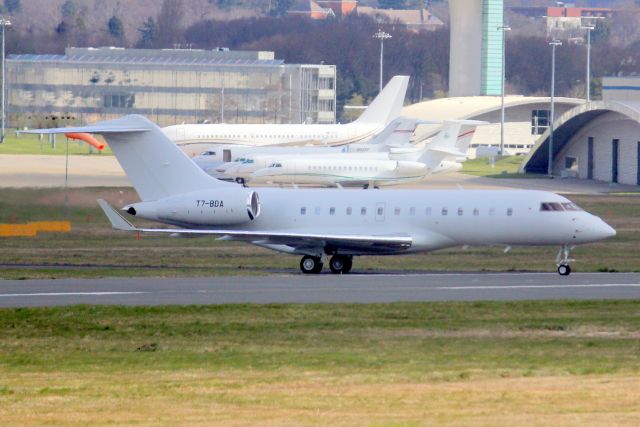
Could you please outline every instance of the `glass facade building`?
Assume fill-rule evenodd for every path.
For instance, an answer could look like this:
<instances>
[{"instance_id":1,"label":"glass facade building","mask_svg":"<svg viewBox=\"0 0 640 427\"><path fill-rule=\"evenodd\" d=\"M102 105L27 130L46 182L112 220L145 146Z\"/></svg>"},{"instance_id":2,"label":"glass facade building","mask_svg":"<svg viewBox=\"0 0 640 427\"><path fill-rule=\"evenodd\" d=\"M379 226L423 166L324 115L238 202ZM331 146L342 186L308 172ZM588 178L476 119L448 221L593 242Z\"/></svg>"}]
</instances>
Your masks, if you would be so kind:
<instances>
[{"instance_id":1,"label":"glass facade building","mask_svg":"<svg viewBox=\"0 0 640 427\"><path fill-rule=\"evenodd\" d=\"M335 123L335 94L336 68L332 65L288 64L274 58L273 52L183 50L179 49L157 50L110 48L68 48L64 55L10 55L7 59L7 115L10 127L44 127L87 123L114 118L127 114L142 114L162 126L182 123Z\"/></svg>"}]
</instances>

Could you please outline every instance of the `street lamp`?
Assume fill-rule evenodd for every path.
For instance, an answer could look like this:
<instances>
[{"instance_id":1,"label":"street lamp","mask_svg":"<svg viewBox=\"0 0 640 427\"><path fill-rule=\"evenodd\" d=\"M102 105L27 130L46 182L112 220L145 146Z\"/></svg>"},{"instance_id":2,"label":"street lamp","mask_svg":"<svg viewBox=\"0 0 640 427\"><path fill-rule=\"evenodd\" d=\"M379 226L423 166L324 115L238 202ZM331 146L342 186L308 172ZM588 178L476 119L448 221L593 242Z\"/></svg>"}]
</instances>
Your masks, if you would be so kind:
<instances>
[{"instance_id":1,"label":"street lamp","mask_svg":"<svg viewBox=\"0 0 640 427\"><path fill-rule=\"evenodd\" d=\"M497 27L497 30L502 31L502 65L501 88L501 118L500 141L500 156L502 157L504 154L504 134L505 112L505 89L506 69L505 71L506 63L506 33L512 29L508 26L503 24L502 26Z\"/></svg>"},{"instance_id":2,"label":"street lamp","mask_svg":"<svg viewBox=\"0 0 640 427\"><path fill-rule=\"evenodd\" d=\"M5 33L6 27L11 26L11 23L9 19L1 16L0 21L0 25L2 28L2 54L1 69L2 67L1 90L2 91L1 98L1 122L0 139L0 143L3 143L5 138L5 120L6 116L5 111L5 92L6 94L5 81L6 70L5 63Z\"/></svg>"},{"instance_id":3,"label":"street lamp","mask_svg":"<svg viewBox=\"0 0 640 427\"><path fill-rule=\"evenodd\" d=\"M590 70L591 56L591 33L596 27L593 23L589 23L581 26L581 28L587 30L587 53L586 76L586 101L590 103L590 84L591 74ZM587 17L583 19L593 20L598 19L604 19L604 17Z\"/></svg>"},{"instance_id":4,"label":"street lamp","mask_svg":"<svg viewBox=\"0 0 640 427\"><path fill-rule=\"evenodd\" d=\"M550 128L548 156L548 177L553 179L553 145L554 123L554 107L555 85L555 63L556 47L562 45L562 42L554 38L549 44L552 48L552 60L551 83L550 111L549 124Z\"/></svg>"},{"instance_id":5,"label":"street lamp","mask_svg":"<svg viewBox=\"0 0 640 427\"><path fill-rule=\"evenodd\" d=\"M590 66L591 58L590 60L591 54L591 31L595 29L595 25L588 25L580 27L587 30L587 54L586 77L586 101L590 103Z\"/></svg>"},{"instance_id":6,"label":"street lamp","mask_svg":"<svg viewBox=\"0 0 640 427\"><path fill-rule=\"evenodd\" d=\"M383 86L383 52L384 50L383 45L385 40L391 38L391 35L379 29L374 35L373 37L380 40L380 63L379 90L381 93Z\"/></svg>"}]
</instances>

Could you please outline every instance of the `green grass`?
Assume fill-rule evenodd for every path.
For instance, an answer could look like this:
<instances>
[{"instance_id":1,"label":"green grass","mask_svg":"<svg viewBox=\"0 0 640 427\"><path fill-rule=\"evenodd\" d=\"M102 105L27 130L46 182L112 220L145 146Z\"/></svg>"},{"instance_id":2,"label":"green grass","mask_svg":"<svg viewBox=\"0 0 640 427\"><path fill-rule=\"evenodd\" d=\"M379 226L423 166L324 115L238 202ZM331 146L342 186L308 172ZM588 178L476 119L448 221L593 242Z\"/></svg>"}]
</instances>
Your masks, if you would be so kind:
<instances>
[{"instance_id":1,"label":"green grass","mask_svg":"<svg viewBox=\"0 0 640 427\"><path fill-rule=\"evenodd\" d=\"M283 369L324 371L334 373L357 371L365 374L400 375L409 379L430 378L454 378L461 372L478 370L490 377L508 370L516 375L639 372L640 305L635 301L572 302L548 302L406 303L359 305L226 305L219 306L117 307L82 306L61 308L0 309L0 371L112 372L119 371L195 369L274 370Z\"/></svg>"},{"instance_id":2,"label":"green grass","mask_svg":"<svg viewBox=\"0 0 640 427\"><path fill-rule=\"evenodd\" d=\"M5 425L160 425L171 424L270 425L420 425L424 424L507 425L537 424L586 425L636 425L640 400L640 310L637 301L608 301L592 302L556 301L552 302L400 303L391 304L170 306L166 307L76 307L0 309L0 424Z\"/></svg>"},{"instance_id":3,"label":"green grass","mask_svg":"<svg viewBox=\"0 0 640 427\"><path fill-rule=\"evenodd\" d=\"M482 176L496 178L535 178L540 177L540 175L534 174L523 174L518 172L524 158L521 156L509 156L496 161L493 167L487 157L466 160L463 164L462 174L463 173L476 176Z\"/></svg>"},{"instance_id":4,"label":"green grass","mask_svg":"<svg viewBox=\"0 0 640 427\"><path fill-rule=\"evenodd\" d=\"M0 238L0 279L124 276L157 276L171 277L248 274L270 274L274 272L289 272L297 274L299 258L236 242L220 242L211 237L195 238L179 238L146 234L138 241L133 234L114 231L95 202L95 198L105 198L115 206L121 206L137 199L131 189L71 189L68 194L69 204L65 210L63 190L54 189L0 190L0 223L20 223L43 220L70 220L73 232L64 234L44 233L34 238ZM421 254L387 257L356 257L354 272L407 271L555 271L556 247L527 248L515 247L505 255L501 247L478 247L466 249L454 248ZM573 253L575 271L640 271L640 195L608 195L604 196L571 196L572 200L611 224L619 232L616 237L599 243L578 247ZM140 225L151 225L141 221L135 221Z\"/></svg>"},{"instance_id":5,"label":"green grass","mask_svg":"<svg viewBox=\"0 0 640 427\"><path fill-rule=\"evenodd\" d=\"M54 155L65 155L66 151L67 138L63 135L58 135L55 147L49 142L46 135L41 139L36 135L26 134L16 135L15 129L7 129L5 140L0 146L0 155L7 154ZM75 140L68 140L68 151L70 155L76 155L91 154L90 147L86 143ZM93 148L93 155L112 155L108 146L101 152Z\"/></svg>"}]
</instances>

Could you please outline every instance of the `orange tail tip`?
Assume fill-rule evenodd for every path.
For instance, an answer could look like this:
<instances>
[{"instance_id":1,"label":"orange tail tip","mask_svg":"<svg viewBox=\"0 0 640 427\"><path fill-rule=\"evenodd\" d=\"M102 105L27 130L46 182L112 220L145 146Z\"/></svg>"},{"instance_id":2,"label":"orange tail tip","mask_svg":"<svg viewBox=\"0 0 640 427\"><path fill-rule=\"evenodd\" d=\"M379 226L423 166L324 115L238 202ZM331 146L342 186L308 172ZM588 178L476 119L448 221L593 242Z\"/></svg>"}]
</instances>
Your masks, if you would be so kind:
<instances>
[{"instance_id":1,"label":"orange tail tip","mask_svg":"<svg viewBox=\"0 0 640 427\"><path fill-rule=\"evenodd\" d=\"M105 148L105 144L101 142L92 135L88 133L65 133L65 136L70 139L81 140L89 144L97 149L101 151Z\"/></svg>"}]
</instances>

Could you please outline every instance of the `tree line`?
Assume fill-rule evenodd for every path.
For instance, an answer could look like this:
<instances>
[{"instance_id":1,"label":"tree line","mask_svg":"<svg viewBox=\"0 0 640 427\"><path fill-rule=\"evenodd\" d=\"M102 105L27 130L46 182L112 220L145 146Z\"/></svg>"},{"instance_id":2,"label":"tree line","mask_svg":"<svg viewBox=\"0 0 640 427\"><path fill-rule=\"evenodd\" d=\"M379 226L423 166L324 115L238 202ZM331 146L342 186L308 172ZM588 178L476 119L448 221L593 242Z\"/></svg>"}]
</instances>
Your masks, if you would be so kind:
<instances>
[{"instance_id":1,"label":"tree line","mask_svg":"<svg viewBox=\"0 0 640 427\"><path fill-rule=\"evenodd\" d=\"M206 49L225 47L236 50L273 50L277 58L289 63L323 63L337 65L337 95L339 111L347 103L365 102L377 95L380 43L372 37L381 25L370 17L353 15L341 19L313 20L300 16L267 16L226 21L203 20L185 28L182 24L184 10L181 0L164 0L158 16L149 16L137 30L137 35L124 34L121 18L114 14L100 31L92 31L84 26L74 0L68 0L62 5L59 24L47 33L38 34L16 26L12 27L7 39L8 53L63 53L65 46L109 45L144 48L169 48L179 46ZM398 23L387 22L383 29L392 35L384 44L384 79L401 74L412 76L407 97L411 100L446 96L448 90L449 34L448 28L432 31L410 31ZM507 37L506 73L508 94L548 95L551 71L551 50L545 37L514 33ZM600 76L636 73L640 62L640 43L636 42L626 46L612 45L605 31L594 39L592 54L592 93L598 97ZM566 43L557 50L556 92L558 96L583 96L585 89L586 46Z\"/></svg>"}]
</instances>

